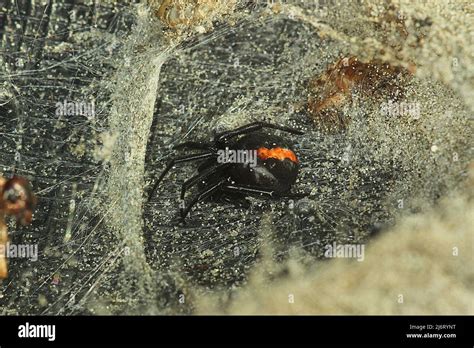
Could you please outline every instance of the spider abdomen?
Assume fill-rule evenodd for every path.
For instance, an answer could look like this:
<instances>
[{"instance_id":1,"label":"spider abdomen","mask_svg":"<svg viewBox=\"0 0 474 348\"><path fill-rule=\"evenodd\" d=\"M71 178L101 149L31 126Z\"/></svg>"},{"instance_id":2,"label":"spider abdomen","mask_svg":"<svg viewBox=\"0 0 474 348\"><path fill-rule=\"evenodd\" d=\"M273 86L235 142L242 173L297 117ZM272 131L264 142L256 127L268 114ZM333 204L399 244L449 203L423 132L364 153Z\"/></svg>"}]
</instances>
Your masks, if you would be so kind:
<instances>
[{"instance_id":1,"label":"spider abdomen","mask_svg":"<svg viewBox=\"0 0 474 348\"><path fill-rule=\"evenodd\" d=\"M237 142L236 147L249 151L253 151L256 155L256 163L235 163L229 172L232 179L238 184L255 187L270 189L278 193L285 193L289 191L296 180L299 170L299 161L295 153L287 143L282 139L273 135L258 133L244 137Z\"/></svg>"},{"instance_id":2,"label":"spider abdomen","mask_svg":"<svg viewBox=\"0 0 474 348\"><path fill-rule=\"evenodd\" d=\"M296 180L298 174L299 168L298 164L286 159L282 160L270 159L265 160L258 160L257 166L253 167L246 164L235 164L231 173L232 179L237 183L242 185L258 187L270 189L279 193L284 193L289 191Z\"/></svg>"}]
</instances>

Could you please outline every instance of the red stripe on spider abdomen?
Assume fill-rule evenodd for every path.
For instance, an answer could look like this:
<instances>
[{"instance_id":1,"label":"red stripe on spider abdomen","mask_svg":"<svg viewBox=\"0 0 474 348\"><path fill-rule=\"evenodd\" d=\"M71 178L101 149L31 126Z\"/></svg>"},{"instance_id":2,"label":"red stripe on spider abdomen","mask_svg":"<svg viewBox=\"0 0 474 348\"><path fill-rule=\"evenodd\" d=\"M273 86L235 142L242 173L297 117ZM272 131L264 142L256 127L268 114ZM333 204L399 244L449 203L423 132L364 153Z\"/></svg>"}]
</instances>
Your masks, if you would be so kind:
<instances>
[{"instance_id":1,"label":"red stripe on spider abdomen","mask_svg":"<svg viewBox=\"0 0 474 348\"><path fill-rule=\"evenodd\" d=\"M284 159L288 159L295 163L298 163L298 160L295 154L292 150L284 148L278 147L269 149L265 147L261 147L257 149L257 155L261 160L265 160L271 158L283 161Z\"/></svg>"}]
</instances>

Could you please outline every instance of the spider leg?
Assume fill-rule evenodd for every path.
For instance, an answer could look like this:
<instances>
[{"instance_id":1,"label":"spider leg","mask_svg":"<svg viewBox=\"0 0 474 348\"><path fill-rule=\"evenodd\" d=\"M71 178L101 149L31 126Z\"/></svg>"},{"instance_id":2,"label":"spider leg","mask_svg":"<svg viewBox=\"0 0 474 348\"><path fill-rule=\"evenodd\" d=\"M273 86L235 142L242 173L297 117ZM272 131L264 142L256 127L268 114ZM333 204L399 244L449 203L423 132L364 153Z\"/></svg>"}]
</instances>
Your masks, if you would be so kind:
<instances>
[{"instance_id":1,"label":"spider leg","mask_svg":"<svg viewBox=\"0 0 474 348\"><path fill-rule=\"evenodd\" d=\"M284 131L292 134L296 134L300 135L304 134L303 132L294 128L283 126L276 125L266 122L262 122L258 121L245 125L234 130L227 131L219 133L215 136L215 142L219 143L223 141L228 140L239 135L246 134L266 128L274 129Z\"/></svg>"},{"instance_id":2,"label":"spider leg","mask_svg":"<svg viewBox=\"0 0 474 348\"><path fill-rule=\"evenodd\" d=\"M211 176L220 172L231 165L232 164L226 163L222 163L208 168L202 172L192 177L186 181L182 184L180 200L183 201L185 197L185 194L188 189Z\"/></svg>"},{"instance_id":3,"label":"spider leg","mask_svg":"<svg viewBox=\"0 0 474 348\"><path fill-rule=\"evenodd\" d=\"M188 141L176 145L172 148L177 149L185 148L194 149L205 150L209 150L212 148L212 144L198 141L199 142L193 141Z\"/></svg>"},{"instance_id":4,"label":"spider leg","mask_svg":"<svg viewBox=\"0 0 474 348\"><path fill-rule=\"evenodd\" d=\"M215 156L215 153L211 152L204 152L206 153L195 154L179 157L174 158L170 161L169 161L167 165L155 183L149 195L148 200L149 201L153 196L158 186L164 177L171 169L175 164L186 162L203 159L209 158Z\"/></svg>"},{"instance_id":5,"label":"spider leg","mask_svg":"<svg viewBox=\"0 0 474 348\"><path fill-rule=\"evenodd\" d=\"M223 178L216 183L208 186L202 191L196 195L186 207L180 211L181 215L181 218L183 222L185 218L194 205L195 205L199 202L211 196L212 194L223 186L227 180L227 178Z\"/></svg>"},{"instance_id":6,"label":"spider leg","mask_svg":"<svg viewBox=\"0 0 474 348\"><path fill-rule=\"evenodd\" d=\"M261 188L257 188L249 186L237 185L226 185L222 187L222 190L226 192L241 193L249 195L255 195L253 196L260 195L265 195L270 197L274 197L278 194L273 190Z\"/></svg>"},{"instance_id":7,"label":"spider leg","mask_svg":"<svg viewBox=\"0 0 474 348\"><path fill-rule=\"evenodd\" d=\"M310 195L305 193L279 193L273 190L240 185L226 185L221 189L225 192L236 192L254 196L259 195L259 196L264 195L274 198L283 198L283 197L296 199L300 199Z\"/></svg>"}]
</instances>

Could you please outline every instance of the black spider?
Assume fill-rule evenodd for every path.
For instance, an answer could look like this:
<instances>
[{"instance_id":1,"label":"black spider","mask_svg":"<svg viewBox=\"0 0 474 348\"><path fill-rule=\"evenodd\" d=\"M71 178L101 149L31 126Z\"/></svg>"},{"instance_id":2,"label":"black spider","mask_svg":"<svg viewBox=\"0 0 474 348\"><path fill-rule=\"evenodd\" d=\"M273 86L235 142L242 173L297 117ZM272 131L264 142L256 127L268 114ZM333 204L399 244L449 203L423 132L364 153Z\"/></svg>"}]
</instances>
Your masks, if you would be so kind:
<instances>
[{"instance_id":1,"label":"black spider","mask_svg":"<svg viewBox=\"0 0 474 348\"><path fill-rule=\"evenodd\" d=\"M264 122L255 122L235 129L216 134L212 142L185 142L174 147L205 150L205 152L176 157L171 160L155 183L149 197L151 199L163 178L174 165L178 163L200 160L205 160L198 168L198 173L183 183L181 191L181 217L183 221L193 206L202 200L224 194L233 199L244 199L249 195L265 195L271 197L278 197L289 196L289 192L297 177L299 170L299 161L289 144L283 139L274 135L258 132L264 128L274 129L294 134L303 135L301 131L288 127L275 125ZM186 206L184 202L186 191L197 184L201 185L201 190ZM231 159L234 153L234 160Z\"/></svg>"}]
</instances>

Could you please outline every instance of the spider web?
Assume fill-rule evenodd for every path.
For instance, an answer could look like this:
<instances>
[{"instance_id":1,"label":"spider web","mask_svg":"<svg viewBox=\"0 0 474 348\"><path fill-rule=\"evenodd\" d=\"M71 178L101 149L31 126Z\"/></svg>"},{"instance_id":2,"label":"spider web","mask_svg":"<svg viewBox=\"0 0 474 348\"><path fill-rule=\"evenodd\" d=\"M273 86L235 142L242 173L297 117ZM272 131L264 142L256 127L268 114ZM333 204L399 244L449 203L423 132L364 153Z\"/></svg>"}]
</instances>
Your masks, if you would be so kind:
<instances>
[{"instance_id":1,"label":"spider web","mask_svg":"<svg viewBox=\"0 0 474 348\"><path fill-rule=\"evenodd\" d=\"M462 63L449 87L422 70L422 74L407 85L406 101L420 104L421 115L417 119L385 116L376 102L359 98L344 109L353 122L345 134L326 134L315 128L304 111L307 82L343 55L371 55L361 43L375 29L366 10L374 4L359 8L349 3L294 2L282 4L282 11L272 11L267 3L251 2L238 7L238 15L217 23L209 33L194 35L169 49L161 69L151 133L146 150L144 181L151 184L173 153L171 146L186 140L209 139L213 133L259 120L299 127L306 135L291 137L303 166L294 190L309 194L305 199L269 201L252 198L249 210L227 202L203 202L195 207L185 227L174 222L179 203L180 184L195 172L195 165L179 166L168 175L154 198L142 205L143 225L126 234L143 249L148 269L126 268L138 258L134 247L110 226L109 220L127 221L128 197L122 186L110 187L109 175L114 169L107 156L117 145L110 126L117 97L126 104L131 97L116 77L123 64L141 64L133 59L137 53L127 48L141 19L135 2L56 1L45 4L26 1L7 1L0 22L2 33L2 87L0 96L1 140L0 166L5 177L14 173L30 179L40 200L31 226L21 227L10 224L10 237L16 244L37 244L40 254L37 263L21 258L10 260L11 277L1 285L0 303L3 314L192 313L196 287L210 294L223 289L230 292L244 284L267 246L271 249L270 259L282 263L290 257L300 262L315 262L323 257L324 246L331 243L367 243L373 234L393 224L398 216L423 210L458 184L469 156L469 106L462 97L459 82L466 78ZM57 114L57 102L93 102L96 108L93 117ZM376 28L375 37L383 42L384 35L397 40L396 29ZM446 13L427 12L435 23L442 20ZM150 51L159 55L166 50L159 45ZM413 14L409 5L403 5L408 17ZM339 38L358 38L355 44ZM177 300L185 296L185 304Z\"/></svg>"}]
</instances>

